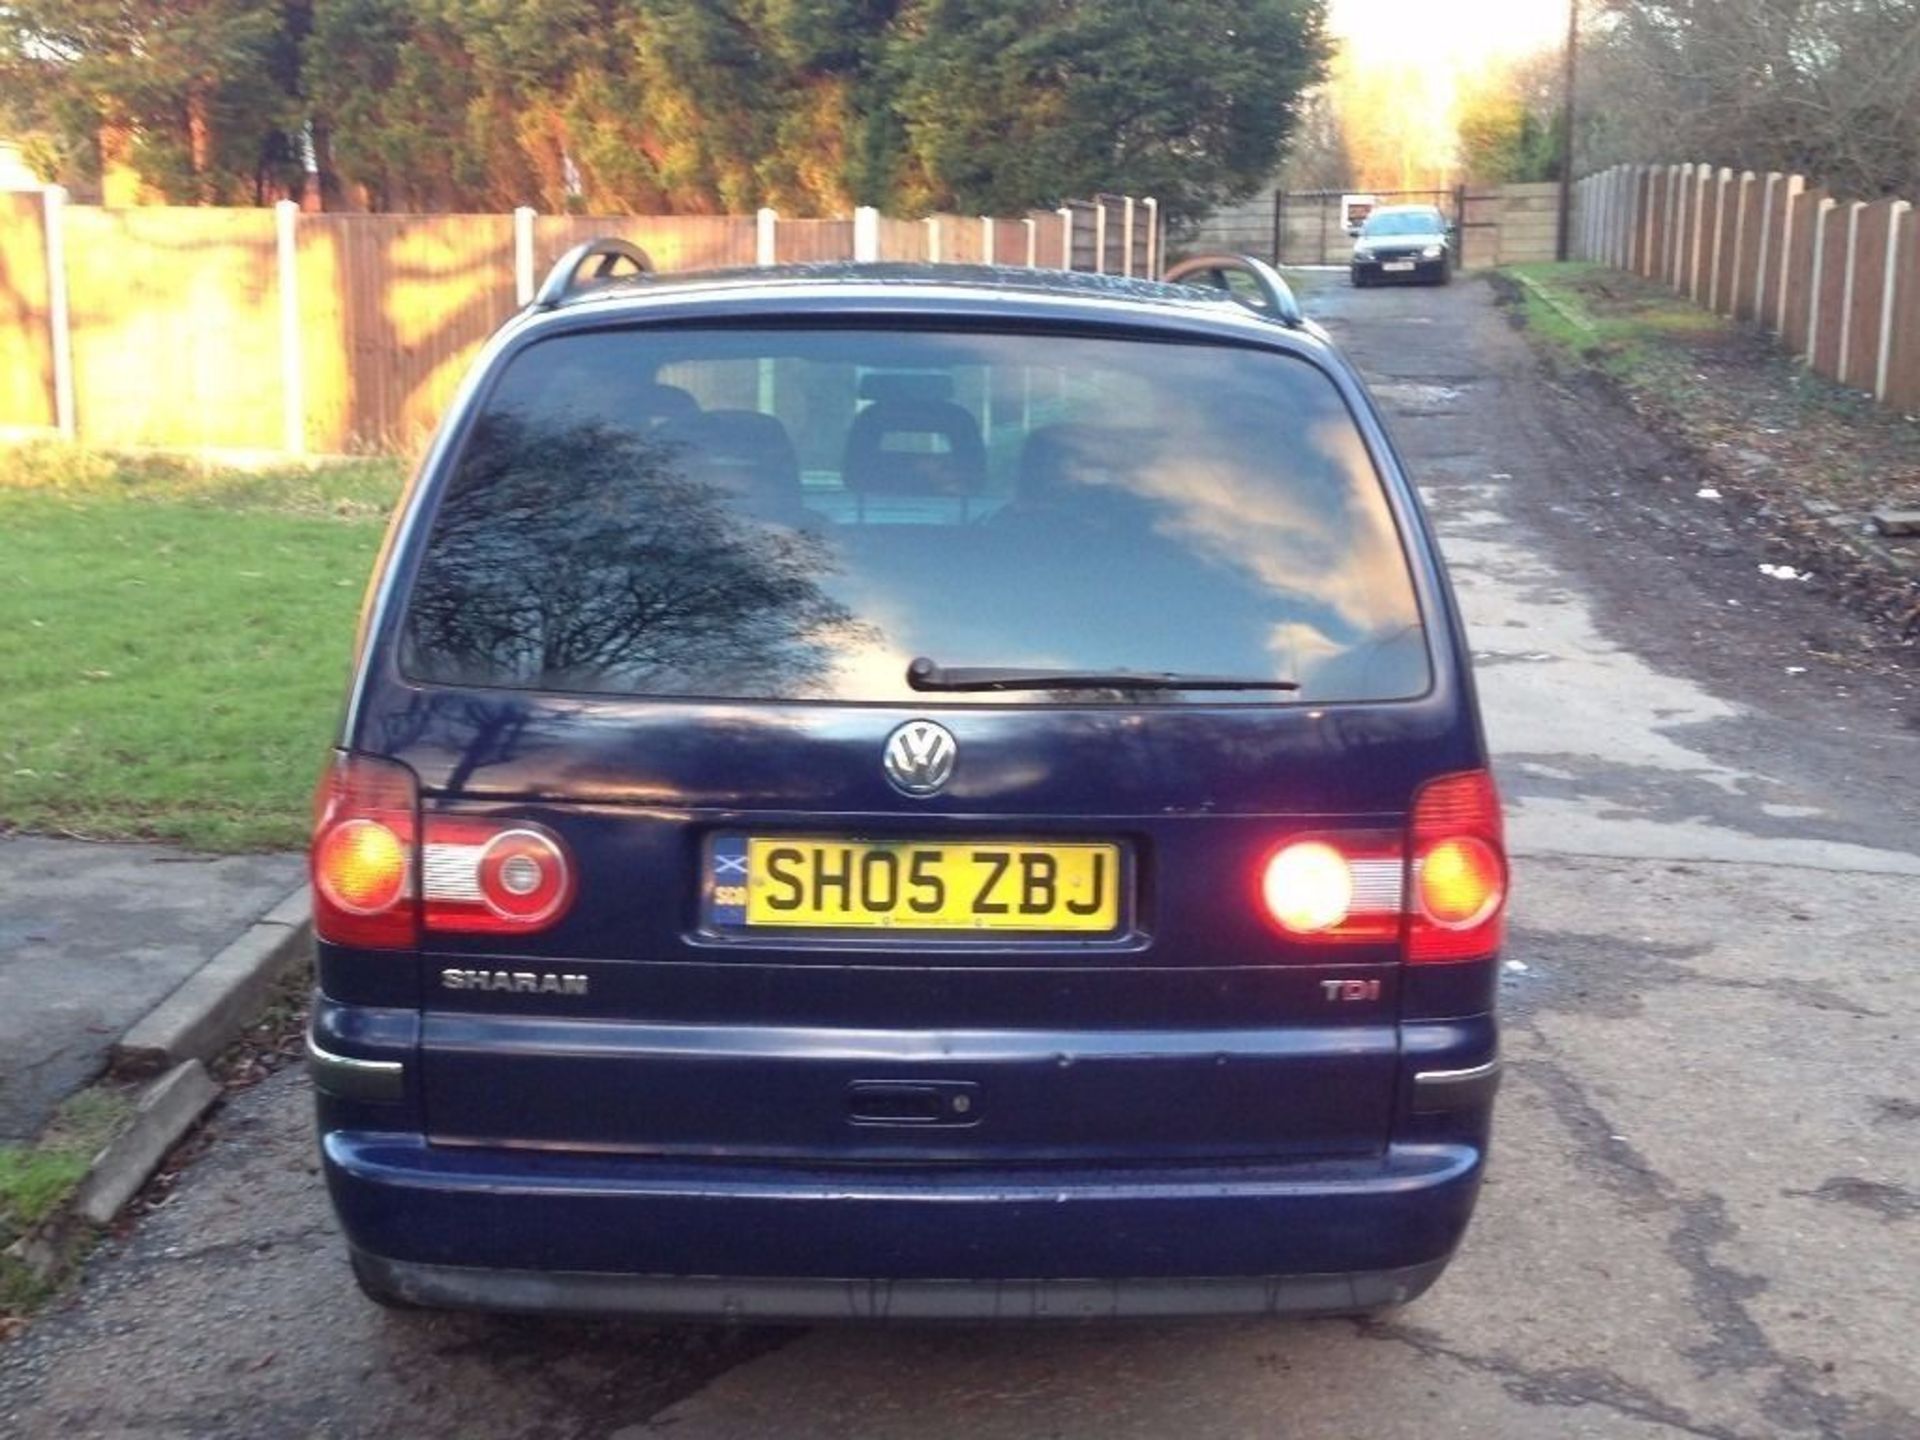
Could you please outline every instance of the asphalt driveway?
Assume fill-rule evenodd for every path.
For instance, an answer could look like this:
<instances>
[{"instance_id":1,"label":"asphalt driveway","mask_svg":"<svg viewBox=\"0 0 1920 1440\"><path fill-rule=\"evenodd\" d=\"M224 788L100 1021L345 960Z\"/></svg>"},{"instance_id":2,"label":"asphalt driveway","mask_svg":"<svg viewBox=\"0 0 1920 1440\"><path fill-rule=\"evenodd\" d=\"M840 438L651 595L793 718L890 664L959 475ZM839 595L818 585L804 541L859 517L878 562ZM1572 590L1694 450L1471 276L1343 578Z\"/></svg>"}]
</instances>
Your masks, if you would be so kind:
<instances>
[{"instance_id":1,"label":"asphalt driveway","mask_svg":"<svg viewBox=\"0 0 1920 1440\"><path fill-rule=\"evenodd\" d=\"M1494 1169L1466 1248L1437 1290L1393 1320L1214 1324L1089 1330L745 1331L386 1315L352 1291L313 1171L300 1077L288 1074L234 1102L169 1204L97 1260L80 1295L0 1353L0 1432L29 1436L825 1437L1506 1436L1920 1436L1920 979L1920 728L1905 684L1803 655L1807 627L1837 625L1804 590L1769 589L1737 555L1680 553L1635 498L1649 470L1679 463L1604 404L1548 387L1482 281L1436 290L1322 290L1311 303L1367 370L1432 501L1470 621L1486 714L1512 816L1517 908L1506 985L1508 1071Z\"/></svg>"}]
</instances>

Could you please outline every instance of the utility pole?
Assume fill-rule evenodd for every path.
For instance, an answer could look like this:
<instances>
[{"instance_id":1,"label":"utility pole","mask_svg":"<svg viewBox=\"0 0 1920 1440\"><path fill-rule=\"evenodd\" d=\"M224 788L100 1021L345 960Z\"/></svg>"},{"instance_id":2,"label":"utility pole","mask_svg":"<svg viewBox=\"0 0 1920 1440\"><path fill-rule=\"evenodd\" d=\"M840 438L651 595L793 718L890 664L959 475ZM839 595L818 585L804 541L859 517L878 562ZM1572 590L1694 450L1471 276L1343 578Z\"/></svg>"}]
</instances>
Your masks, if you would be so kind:
<instances>
[{"instance_id":1,"label":"utility pole","mask_svg":"<svg viewBox=\"0 0 1920 1440\"><path fill-rule=\"evenodd\" d=\"M1556 246L1556 259L1564 263L1569 257L1572 201L1576 63L1579 22L1579 0L1568 0L1568 27L1564 58L1563 94L1559 164L1560 176Z\"/></svg>"}]
</instances>

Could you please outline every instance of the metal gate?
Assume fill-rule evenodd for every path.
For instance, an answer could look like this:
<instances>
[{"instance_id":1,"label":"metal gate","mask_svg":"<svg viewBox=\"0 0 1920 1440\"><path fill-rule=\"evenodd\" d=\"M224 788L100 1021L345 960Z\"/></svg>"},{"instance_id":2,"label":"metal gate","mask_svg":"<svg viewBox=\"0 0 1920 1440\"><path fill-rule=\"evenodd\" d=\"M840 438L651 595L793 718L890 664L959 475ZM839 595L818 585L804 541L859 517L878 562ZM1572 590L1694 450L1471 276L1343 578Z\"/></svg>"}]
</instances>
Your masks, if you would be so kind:
<instances>
[{"instance_id":1,"label":"metal gate","mask_svg":"<svg viewBox=\"0 0 1920 1440\"><path fill-rule=\"evenodd\" d=\"M1323 190L1274 192L1268 244L1262 248L1276 264L1307 265L1345 264L1351 255L1352 240L1343 223L1345 202L1356 197L1370 200L1375 208L1402 205L1433 205L1452 221L1460 220L1465 192L1458 190L1428 189L1396 191Z\"/></svg>"}]
</instances>

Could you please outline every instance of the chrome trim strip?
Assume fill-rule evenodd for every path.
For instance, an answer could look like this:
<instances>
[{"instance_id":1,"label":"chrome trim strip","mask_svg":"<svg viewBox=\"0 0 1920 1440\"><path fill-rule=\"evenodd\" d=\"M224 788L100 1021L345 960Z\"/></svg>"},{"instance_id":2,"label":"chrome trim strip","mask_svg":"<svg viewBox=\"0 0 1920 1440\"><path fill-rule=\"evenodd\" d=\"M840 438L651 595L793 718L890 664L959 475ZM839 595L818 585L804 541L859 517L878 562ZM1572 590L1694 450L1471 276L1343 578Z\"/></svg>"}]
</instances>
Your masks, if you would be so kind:
<instances>
[{"instance_id":1,"label":"chrome trim strip","mask_svg":"<svg viewBox=\"0 0 1920 1440\"><path fill-rule=\"evenodd\" d=\"M1417 1072L1413 1078L1412 1110L1416 1114L1429 1114L1473 1108L1490 1104L1498 1088L1502 1061L1496 1056L1480 1065L1454 1070Z\"/></svg>"},{"instance_id":2,"label":"chrome trim strip","mask_svg":"<svg viewBox=\"0 0 1920 1440\"><path fill-rule=\"evenodd\" d=\"M1442 1086L1474 1083L1491 1077L1499 1072L1502 1063L1498 1056L1480 1065L1458 1070L1418 1072L1415 1076L1415 1085Z\"/></svg>"},{"instance_id":3,"label":"chrome trim strip","mask_svg":"<svg viewBox=\"0 0 1920 1440\"><path fill-rule=\"evenodd\" d=\"M318 1044L310 1031L305 1039L309 1070L315 1087L338 1098L365 1101L397 1101L403 1098L405 1090L405 1065L399 1061L374 1060L335 1054Z\"/></svg>"}]
</instances>

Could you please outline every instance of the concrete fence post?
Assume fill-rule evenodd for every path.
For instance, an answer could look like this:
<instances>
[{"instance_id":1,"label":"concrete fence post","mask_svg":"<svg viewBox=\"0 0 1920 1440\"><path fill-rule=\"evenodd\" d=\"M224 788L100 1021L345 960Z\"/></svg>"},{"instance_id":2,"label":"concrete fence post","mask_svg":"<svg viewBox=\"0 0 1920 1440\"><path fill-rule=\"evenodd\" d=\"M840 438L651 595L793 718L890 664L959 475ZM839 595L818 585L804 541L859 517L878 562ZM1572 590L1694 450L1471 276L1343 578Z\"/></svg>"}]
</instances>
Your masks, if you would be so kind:
<instances>
[{"instance_id":1,"label":"concrete fence post","mask_svg":"<svg viewBox=\"0 0 1920 1440\"><path fill-rule=\"evenodd\" d=\"M1621 165L1616 173L1614 215L1614 266L1623 270L1630 268L1631 210L1631 194L1632 166Z\"/></svg>"},{"instance_id":2,"label":"concrete fence post","mask_svg":"<svg viewBox=\"0 0 1920 1440\"><path fill-rule=\"evenodd\" d=\"M1629 172L1626 218L1628 226L1625 249L1626 269L1638 274L1644 255L1644 238L1645 212L1644 197L1648 167L1635 164Z\"/></svg>"},{"instance_id":3,"label":"concrete fence post","mask_svg":"<svg viewBox=\"0 0 1920 1440\"><path fill-rule=\"evenodd\" d=\"M298 284L298 226L300 207L296 201L282 200L275 203L281 358L283 386L283 448L295 457L305 453L305 425L302 333Z\"/></svg>"},{"instance_id":4,"label":"concrete fence post","mask_svg":"<svg viewBox=\"0 0 1920 1440\"><path fill-rule=\"evenodd\" d=\"M1159 280L1163 266L1159 218L1158 199L1150 196L1143 199L1142 204L1146 211L1146 277L1152 279Z\"/></svg>"},{"instance_id":5,"label":"concrete fence post","mask_svg":"<svg viewBox=\"0 0 1920 1440\"><path fill-rule=\"evenodd\" d=\"M1848 377L1852 330L1853 302L1856 281L1858 242L1861 215L1866 207L1866 202L1855 201L1848 206L1847 231L1840 309L1839 345L1834 379L1843 385Z\"/></svg>"},{"instance_id":6,"label":"concrete fence post","mask_svg":"<svg viewBox=\"0 0 1920 1440\"><path fill-rule=\"evenodd\" d=\"M853 232L854 261L858 263L871 263L877 260L879 255L879 212L872 206L862 206L855 209Z\"/></svg>"},{"instance_id":7,"label":"concrete fence post","mask_svg":"<svg viewBox=\"0 0 1920 1440\"><path fill-rule=\"evenodd\" d=\"M777 231L778 227L778 211L771 207L760 207L755 214L756 265L764 267L772 266L778 263Z\"/></svg>"},{"instance_id":8,"label":"concrete fence post","mask_svg":"<svg viewBox=\"0 0 1920 1440\"><path fill-rule=\"evenodd\" d=\"M62 438L70 440L77 438L77 428L70 310L65 250L65 210L69 192L57 184L43 190L44 237L49 298L49 338L54 387L56 429Z\"/></svg>"},{"instance_id":9,"label":"concrete fence post","mask_svg":"<svg viewBox=\"0 0 1920 1440\"><path fill-rule=\"evenodd\" d=\"M1727 314L1738 319L1746 237L1746 218L1749 196L1757 180L1756 173L1744 170L1739 176L1735 193L1735 217L1731 272L1728 285Z\"/></svg>"},{"instance_id":10,"label":"concrete fence post","mask_svg":"<svg viewBox=\"0 0 1920 1440\"><path fill-rule=\"evenodd\" d=\"M1830 198L1823 198L1816 208L1813 227L1813 248L1811 262L1808 309L1809 319L1804 358L1811 364L1816 353L1822 316L1821 302L1825 256L1826 218L1837 202Z\"/></svg>"},{"instance_id":11,"label":"concrete fence post","mask_svg":"<svg viewBox=\"0 0 1920 1440\"><path fill-rule=\"evenodd\" d=\"M1107 205L1104 199L1095 199L1094 233L1094 272L1101 274L1105 274L1107 234Z\"/></svg>"},{"instance_id":12,"label":"concrete fence post","mask_svg":"<svg viewBox=\"0 0 1920 1440\"><path fill-rule=\"evenodd\" d=\"M1605 263L1605 220L1606 174L1604 170L1589 178L1591 182L1590 204L1592 213L1589 246L1589 258L1594 262Z\"/></svg>"},{"instance_id":13,"label":"concrete fence post","mask_svg":"<svg viewBox=\"0 0 1920 1440\"><path fill-rule=\"evenodd\" d=\"M1062 221L1061 238L1061 268L1068 270L1074 269L1073 241L1073 230L1074 226L1073 211L1070 206L1061 206L1057 212Z\"/></svg>"},{"instance_id":14,"label":"concrete fence post","mask_svg":"<svg viewBox=\"0 0 1920 1440\"><path fill-rule=\"evenodd\" d=\"M1615 182L1613 263L1616 269L1630 269L1632 166L1621 165L1617 170Z\"/></svg>"},{"instance_id":15,"label":"concrete fence post","mask_svg":"<svg viewBox=\"0 0 1920 1440\"><path fill-rule=\"evenodd\" d=\"M1768 172L1763 181L1759 233L1757 244L1752 318L1758 323L1765 324L1765 306L1768 298L1769 262L1776 195L1782 177L1779 172Z\"/></svg>"},{"instance_id":16,"label":"concrete fence post","mask_svg":"<svg viewBox=\"0 0 1920 1440\"><path fill-rule=\"evenodd\" d=\"M1707 266L1707 309L1720 309L1720 255L1726 236L1726 187L1734 182L1734 172L1724 165L1713 174L1713 265Z\"/></svg>"},{"instance_id":17,"label":"concrete fence post","mask_svg":"<svg viewBox=\"0 0 1920 1440\"><path fill-rule=\"evenodd\" d=\"M1778 280L1774 329L1776 333L1785 333L1790 283L1794 230L1798 209L1804 194L1804 177L1794 174L1786 177L1782 205L1781 244L1778 265Z\"/></svg>"},{"instance_id":18,"label":"concrete fence post","mask_svg":"<svg viewBox=\"0 0 1920 1440\"><path fill-rule=\"evenodd\" d=\"M1639 194L1641 235L1639 261L1636 269L1643 278L1652 278L1656 271L1655 255L1657 234L1655 197L1659 183L1659 167L1649 166L1643 168L1643 182Z\"/></svg>"},{"instance_id":19,"label":"concrete fence post","mask_svg":"<svg viewBox=\"0 0 1920 1440\"><path fill-rule=\"evenodd\" d=\"M523 308L532 302L536 287L534 243L534 223L536 212L532 207L522 206L515 208L512 215L513 227L516 303Z\"/></svg>"},{"instance_id":20,"label":"concrete fence post","mask_svg":"<svg viewBox=\"0 0 1920 1440\"><path fill-rule=\"evenodd\" d=\"M1911 203L1903 200L1894 202L1890 209L1878 340L1876 369L1873 390L1876 400L1884 402L1888 389L1899 274L1898 262L1903 226L1912 209Z\"/></svg>"},{"instance_id":21,"label":"concrete fence post","mask_svg":"<svg viewBox=\"0 0 1920 1440\"><path fill-rule=\"evenodd\" d=\"M1684 209L1686 198L1684 175L1686 166L1676 165L1669 168L1669 224L1670 240L1669 253L1665 258L1665 278L1670 288L1677 290L1681 287L1682 267L1682 250L1685 232Z\"/></svg>"},{"instance_id":22,"label":"concrete fence post","mask_svg":"<svg viewBox=\"0 0 1920 1440\"><path fill-rule=\"evenodd\" d=\"M1611 249L1611 213L1612 167L1600 173L1596 189L1597 215L1596 260L1603 264L1610 263Z\"/></svg>"},{"instance_id":23,"label":"concrete fence post","mask_svg":"<svg viewBox=\"0 0 1920 1440\"><path fill-rule=\"evenodd\" d=\"M1134 262L1135 250L1135 201L1130 195L1123 198L1123 232L1124 236L1122 270L1123 276L1132 277L1135 272Z\"/></svg>"},{"instance_id":24,"label":"concrete fence post","mask_svg":"<svg viewBox=\"0 0 1920 1440\"><path fill-rule=\"evenodd\" d=\"M1031 215L1023 219L1022 223L1025 233L1025 261L1027 268L1038 268L1038 253L1037 222Z\"/></svg>"},{"instance_id":25,"label":"concrete fence post","mask_svg":"<svg viewBox=\"0 0 1920 1440\"><path fill-rule=\"evenodd\" d=\"M939 263L942 259L941 241L942 237L940 220L938 216L927 216L924 222L927 232L928 259L930 263Z\"/></svg>"},{"instance_id":26,"label":"concrete fence post","mask_svg":"<svg viewBox=\"0 0 1920 1440\"><path fill-rule=\"evenodd\" d=\"M1590 242L1590 259L1599 263L1605 263L1605 236L1606 186L1607 172L1603 170L1592 177L1592 232Z\"/></svg>"},{"instance_id":27,"label":"concrete fence post","mask_svg":"<svg viewBox=\"0 0 1920 1440\"><path fill-rule=\"evenodd\" d=\"M981 231L981 253L983 264L992 265L996 263L996 239L994 218L983 215L980 219Z\"/></svg>"},{"instance_id":28,"label":"concrete fence post","mask_svg":"<svg viewBox=\"0 0 1920 1440\"><path fill-rule=\"evenodd\" d=\"M1610 264L1612 253L1612 205L1614 168L1610 167L1599 176L1598 194L1599 232L1596 259L1604 264Z\"/></svg>"}]
</instances>

